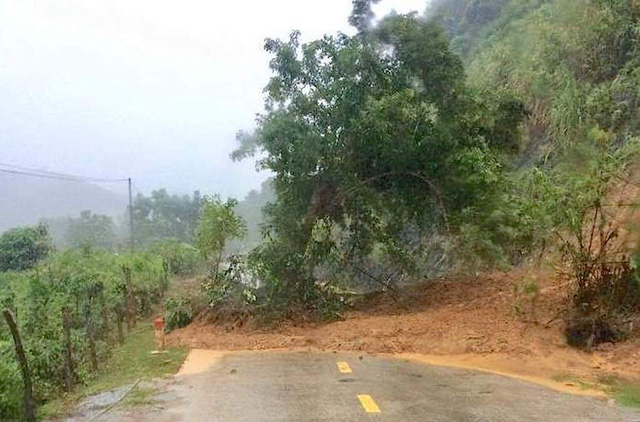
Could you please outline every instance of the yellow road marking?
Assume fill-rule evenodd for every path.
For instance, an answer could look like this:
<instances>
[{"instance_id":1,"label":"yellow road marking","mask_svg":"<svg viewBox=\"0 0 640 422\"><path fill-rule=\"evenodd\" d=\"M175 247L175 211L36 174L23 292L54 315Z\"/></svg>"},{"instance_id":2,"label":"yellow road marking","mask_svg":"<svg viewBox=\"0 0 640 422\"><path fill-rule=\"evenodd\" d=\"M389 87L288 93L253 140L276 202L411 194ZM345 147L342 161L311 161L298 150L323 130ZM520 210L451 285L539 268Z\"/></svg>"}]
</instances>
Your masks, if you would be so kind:
<instances>
[{"instance_id":1,"label":"yellow road marking","mask_svg":"<svg viewBox=\"0 0 640 422\"><path fill-rule=\"evenodd\" d=\"M352 373L352 370L347 362L337 362L337 364L338 368L341 373Z\"/></svg>"},{"instance_id":2,"label":"yellow road marking","mask_svg":"<svg viewBox=\"0 0 640 422\"><path fill-rule=\"evenodd\" d=\"M379 408L371 396L366 394L361 394L363 395L357 395L358 398L362 406L367 413L379 413L381 412Z\"/></svg>"}]
</instances>

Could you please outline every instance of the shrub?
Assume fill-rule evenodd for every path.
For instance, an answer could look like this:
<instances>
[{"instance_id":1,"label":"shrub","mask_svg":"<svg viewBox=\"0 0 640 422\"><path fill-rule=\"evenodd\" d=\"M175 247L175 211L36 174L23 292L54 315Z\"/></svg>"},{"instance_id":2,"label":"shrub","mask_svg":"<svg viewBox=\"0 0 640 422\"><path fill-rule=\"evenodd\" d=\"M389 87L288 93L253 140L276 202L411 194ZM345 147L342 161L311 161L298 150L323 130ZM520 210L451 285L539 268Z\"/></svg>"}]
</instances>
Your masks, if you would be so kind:
<instances>
[{"instance_id":1,"label":"shrub","mask_svg":"<svg viewBox=\"0 0 640 422\"><path fill-rule=\"evenodd\" d=\"M186 243L181 242L175 239L170 239L154 243L150 250L151 253L162 257L166 264L170 274L182 276L190 276L196 274L202 263L202 258L200 252L194 247Z\"/></svg>"},{"instance_id":2,"label":"shrub","mask_svg":"<svg viewBox=\"0 0 640 422\"><path fill-rule=\"evenodd\" d=\"M0 340L0 419L5 420L20 420L22 415L22 408L23 388L19 370L14 357L13 343Z\"/></svg>"},{"instance_id":3,"label":"shrub","mask_svg":"<svg viewBox=\"0 0 640 422\"><path fill-rule=\"evenodd\" d=\"M39 225L32 227L26 227L11 229L0 236L0 272L7 271L19 271L31 268L40 260L46 257L51 250L52 246L47 227L43 225Z\"/></svg>"}]
</instances>

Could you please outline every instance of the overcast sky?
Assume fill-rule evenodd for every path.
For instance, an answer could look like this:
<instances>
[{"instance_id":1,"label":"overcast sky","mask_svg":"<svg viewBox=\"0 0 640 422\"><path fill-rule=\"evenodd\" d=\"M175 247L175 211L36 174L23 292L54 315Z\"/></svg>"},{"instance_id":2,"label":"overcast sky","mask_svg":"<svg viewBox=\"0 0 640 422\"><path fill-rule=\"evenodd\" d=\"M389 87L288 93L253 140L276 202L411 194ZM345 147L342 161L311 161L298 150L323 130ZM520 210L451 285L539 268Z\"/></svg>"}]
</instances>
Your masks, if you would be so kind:
<instances>
[{"instance_id":1,"label":"overcast sky","mask_svg":"<svg viewBox=\"0 0 640 422\"><path fill-rule=\"evenodd\" d=\"M0 0L0 162L89 176L115 178L131 176L143 192L162 186L177 192L201 191L241 197L267 176L255 172L252 162L232 163L228 157L235 144L234 134L240 129L251 130L256 114L262 110L262 90L269 76L268 55L262 51L264 37L286 37L292 29L301 29L304 42L325 34L349 30L347 20L351 7L351 0L321 0L220 1L204 0ZM427 0L384 0L375 8L379 17L392 9L402 13L425 8Z\"/></svg>"}]
</instances>

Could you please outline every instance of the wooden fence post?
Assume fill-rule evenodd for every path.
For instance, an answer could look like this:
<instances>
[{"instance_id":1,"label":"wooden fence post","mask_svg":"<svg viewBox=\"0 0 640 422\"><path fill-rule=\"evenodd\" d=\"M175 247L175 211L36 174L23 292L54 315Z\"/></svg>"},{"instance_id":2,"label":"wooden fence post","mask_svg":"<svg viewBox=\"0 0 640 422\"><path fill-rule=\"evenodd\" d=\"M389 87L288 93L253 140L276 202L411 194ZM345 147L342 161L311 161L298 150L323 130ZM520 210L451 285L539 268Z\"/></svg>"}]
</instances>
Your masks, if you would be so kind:
<instances>
[{"instance_id":1,"label":"wooden fence post","mask_svg":"<svg viewBox=\"0 0 640 422\"><path fill-rule=\"evenodd\" d=\"M98 367L97 353L96 349L95 338L95 324L90 316L87 322L87 329L88 345L90 361L92 371L97 371Z\"/></svg>"},{"instance_id":2,"label":"wooden fence post","mask_svg":"<svg viewBox=\"0 0 640 422\"><path fill-rule=\"evenodd\" d=\"M120 306L118 308L116 317L117 321L117 329L118 341L120 345L124 345L124 338L123 325L122 325L124 317L124 312Z\"/></svg>"},{"instance_id":3,"label":"wooden fence post","mask_svg":"<svg viewBox=\"0 0 640 422\"><path fill-rule=\"evenodd\" d=\"M35 400L33 394L32 382L27 360L23 348L21 339L15 319L11 311L6 308L3 313L13 337L16 353L20 366L23 378L24 386L24 401L25 419L29 422L36 422L35 409Z\"/></svg>"},{"instance_id":4,"label":"wooden fence post","mask_svg":"<svg viewBox=\"0 0 640 422\"><path fill-rule=\"evenodd\" d=\"M136 311L135 294L134 296L131 268L124 266L122 267L125 280L125 285L126 289L125 296L126 310L127 326L127 330L130 331L136 324L135 317Z\"/></svg>"},{"instance_id":5,"label":"wooden fence post","mask_svg":"<svg viewBox=\"0 0 640 422\"><path fill-rule=\"evenodd\" d=\"M65 383L66 391L68 392L72 391L73 385L75 381L75 375L74 371L73 362L71 332L71 318L69 309L63 309L63 326L65 341Z\"/></svg>"}]
</instances>

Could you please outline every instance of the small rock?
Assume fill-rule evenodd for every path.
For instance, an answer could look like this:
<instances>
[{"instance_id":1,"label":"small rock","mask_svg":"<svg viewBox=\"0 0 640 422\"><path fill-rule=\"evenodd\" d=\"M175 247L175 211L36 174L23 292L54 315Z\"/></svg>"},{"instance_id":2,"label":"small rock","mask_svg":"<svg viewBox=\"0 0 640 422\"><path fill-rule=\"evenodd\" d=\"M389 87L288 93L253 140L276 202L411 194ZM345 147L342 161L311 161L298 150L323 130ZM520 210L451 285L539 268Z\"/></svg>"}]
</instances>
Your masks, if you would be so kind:
<instances>
[{"instance_id":1,"label":"small rock","mask_svg":"<svg viewBox=\"0 0 640 422\"><path fill-rule=\"evenodd\" d=\"M235 369L231 369L230 372L230 374L236 374L237 372L237 370Z\"/></svg>"}]
</instances>

